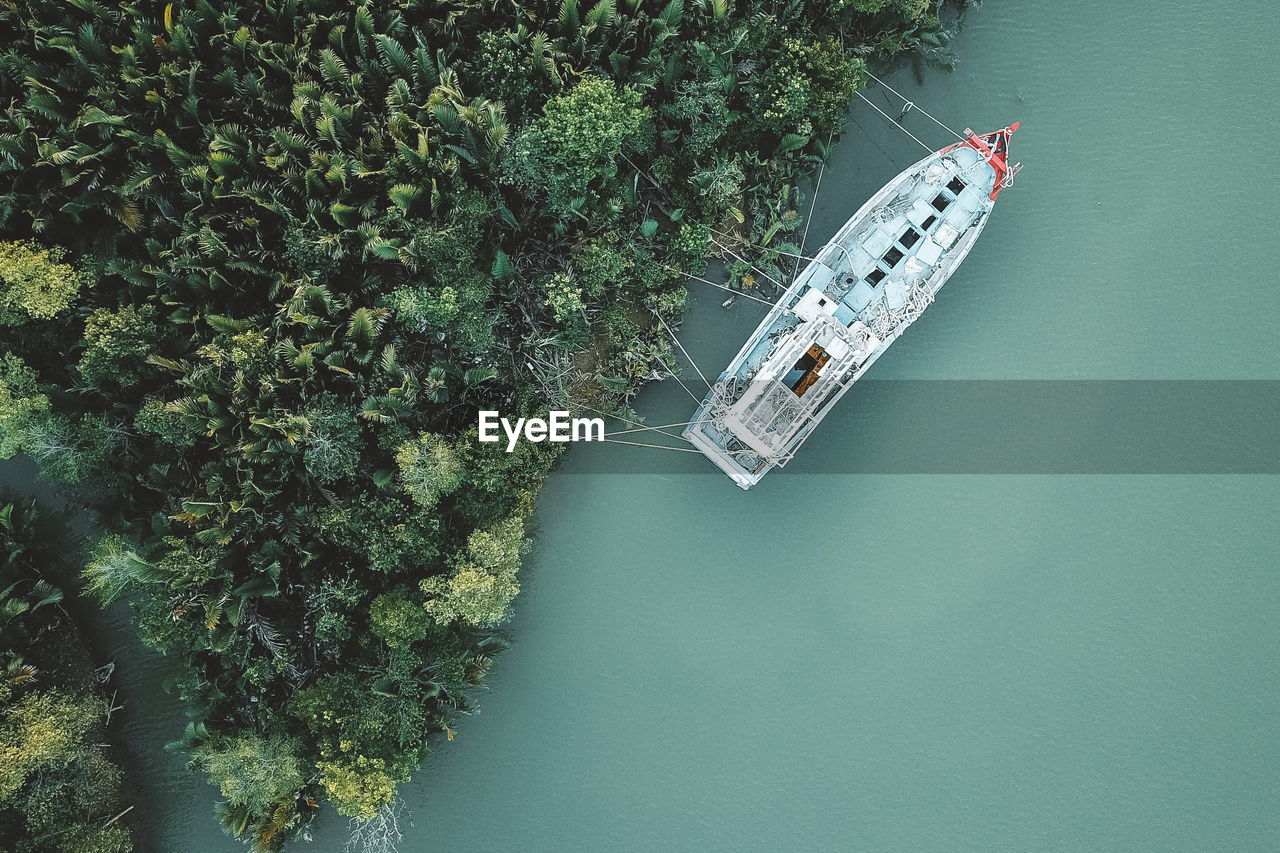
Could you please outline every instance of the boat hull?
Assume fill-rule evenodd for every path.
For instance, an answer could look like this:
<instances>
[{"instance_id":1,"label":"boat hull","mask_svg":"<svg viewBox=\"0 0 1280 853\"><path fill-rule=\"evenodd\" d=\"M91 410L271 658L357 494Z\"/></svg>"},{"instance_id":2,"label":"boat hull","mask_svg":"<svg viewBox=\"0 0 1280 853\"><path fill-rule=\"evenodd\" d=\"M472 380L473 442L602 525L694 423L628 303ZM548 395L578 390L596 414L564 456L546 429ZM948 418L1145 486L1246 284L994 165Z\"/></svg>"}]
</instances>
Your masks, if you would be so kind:
<instances>
[{"instance_id":1,"label":"boat hull","mask_svg":"<svg viewBox=\"0 0 1280 853\"><path fill-rule=\"evenodd\" d=\"M908 167L863 204L795 279L720 376L691 418L683 436L744 490L758 483L771 469L784 466L816 426L878 358L919 317L974 245L1001 189L1010 183L1012 171L1005 160L1013 127L978 136L933 153Z\"/></svg>"}]
</instances>

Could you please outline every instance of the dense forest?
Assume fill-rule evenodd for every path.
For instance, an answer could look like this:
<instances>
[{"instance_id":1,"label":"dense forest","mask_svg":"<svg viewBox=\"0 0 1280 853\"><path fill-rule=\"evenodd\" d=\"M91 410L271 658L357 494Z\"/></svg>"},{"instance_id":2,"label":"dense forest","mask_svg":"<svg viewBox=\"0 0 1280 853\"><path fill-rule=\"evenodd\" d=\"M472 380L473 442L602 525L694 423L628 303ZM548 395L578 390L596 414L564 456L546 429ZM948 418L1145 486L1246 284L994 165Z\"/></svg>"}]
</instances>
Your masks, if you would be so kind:
<instances>
[{"instance_id":1,"label":"dense forest","mask_svg":"<svg viewBox=\"0 0 1280 853\"><path fill-rule=\"evenodd\" d=\"M0 699L0 849L14 853L128 853L133 849L132 834L123 819L130 809L123 804L123 775L104 740L107 724L118 709L108 702L102 685L111 668L97 671L74 621L62 605L65 593L48 579L53 567L65 558L66 537L35 503L0 502Z\"/></svg>"},{"instance_id":2,"label":"dense forest","mask_svg":"<svg viewBox=\"0 0 1280 853\"><path fill-rule=\"evenodd\" d=\"M677 323L689 274L706 265L713 234L767 270L790 235L801 223L796 182L826 155L868 61L943 57L955 10L933 0L411 0L399 2L3 0L0 4L0 458L28 453L46 476L94 495L105 511L83 575L101 602L128 598L145 642L187 662L177 689L193 712L180 744L221 793L220 820L260 851L300 835L325 800L355 820L358 837L387 839L396 792L439 738L452 739L506 638L498 628L518 590L526 521L558 446L522 443L516 452L474 440L478 407L523 417L554 409L623 415L635 390L677 364L659 317ZM735 263L733 286L759 286ZM5 693L4 726L19 712Z\"/></svg>"}]
</instances>

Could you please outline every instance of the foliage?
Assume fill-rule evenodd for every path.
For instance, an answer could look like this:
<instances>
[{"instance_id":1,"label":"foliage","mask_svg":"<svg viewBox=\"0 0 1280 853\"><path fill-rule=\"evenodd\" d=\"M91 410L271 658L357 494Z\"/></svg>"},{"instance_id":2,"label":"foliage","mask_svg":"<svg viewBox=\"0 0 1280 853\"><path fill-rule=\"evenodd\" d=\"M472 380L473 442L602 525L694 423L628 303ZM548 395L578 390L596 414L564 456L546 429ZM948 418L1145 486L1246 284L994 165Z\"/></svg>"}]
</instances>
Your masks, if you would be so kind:
<instances>
[{"instance_id":1,"label":"foliage","mask_svg":"<svg viewBox=\"0 0 1280 853\"><path fill-rule=\"evenodd\" d=\"M558 323L568 326L576 325L586 308L582 291L568 274L559 273L543 278L541 285L546 294L547 305L551 308L555 319Z\"/></svg>"},{"instance_id":2,"label":"foliage","mask_svg":"<svg viewBox=\"0 0 1280 853\"><path fill-rule=\"evenodd\" d=\"M304 440L303 462L307 473L319 483L329 484L354 477L360 461L361 432L356 412L353 407L334 394L324 393L311 402L303 412L307 424Z\"/></svg>"},{"instance_id":3,"label":"foliage","mask_svg":"<svg viewBox=\"0 0 1280 853\"><path fill-rule=\"evenodd\" d=\"M208 774L212 783L218 786L223 797L234 806L243 806L256 813L268 813L280 802L291 802L296 792L305 785L309 774L299 755L302 745L297 739L278 736L262 737L249 732L237 736L213 738L200 745L194 752L191 763Z\"/></svg>"},{"instance_id":4,"label":"foliage","mask_svg":"<svg viewBox=\"0 0 1280 853\"><path fill-rule=\"evenodd\" d=\"M18 357L11 353L5 353L0 356L0 459L9 458L28 449L31 444L33 432L43 420L50 407L48 397L40 392L36 374Z\"/></svg>"},{"instance_id":5,"label":"foliage","mask_svg":"<svg viewBox=\"0 0 1280 853\"><path fill-rule=\"evenodd\" d=\"M520 562L520 555L526 546L520 517L512 517L490 529L474 531L468 539L465 553L448 577L432 577L421 582L421 590L428 598L425 608L437 621L448 622L457 619L477 627L496 625L505 618L507 606L520 589L516 576Z\"/></svg>"},{"instance_id":6,"label":"foliage","mask_svg":"<svg viewBox=\"0 0 1280 853\"><path fill-rule=\"evenodd\" d=\"M71 265L61 262L66 253L61 247L44 247L29 241L0 242L0 326L16 326L33 319L49 319L67 309L84 284L84 279Z\"/></svg>"},{"instance_id":7,"label":"foliage","mask_svg":"<svg viewBox=\"0 0 1280 853\"><path fill-rule=\"evenodd\" d=\"M583 241L573 248L571 255L574 273L586 294L597 300L604 296L609 288L627 280L627 274L636 264L616 232L609 232Z\"/></svg>"},{"instance_id":8,"label":"foliage","mask_svg":"<svg viewBox=\"0 0 1280 853\"><path fill-rule=\"evenodd\" d=\"M132 837L129 830L118 825L102 827L84 823L77 823L60 829L59 833L51 840L56 846L51 849L57 853L130 853L133 849Z\"/></svg>"},{"instance_id":9,"label":"foliage","mask_svg":"<svg viewBox=\"0 0 1280 853\"><path fill-rule=\"evenodd\" d=\"M141 434L153 436L159 441L171 448L179 450L191 447L195 444L197 435L190 421L159 398L148 398L138 409L134 419L134 429Z\"/></svg>"},{"instance_id":10,"label":"foliage","mask_svg":"<svg viewBox=\"0 0 1280 853\"><path fill-rule=\"evenodd\" d=\"M145 359L155 344L157 336L154 306L126 305L117 311L101 308L92 312L86 320L84 334L84 349L77 368L84 381L93 386L114 385L128 387L139 383L144 374Z\"/></svg>"},{"instance_id":11,"label":"foliage","mask_svg":"<svg viewBox=\"0 0 1280 853\"><path fill-rule=\"evenodd\" d=\"M5 709L0 733L0 805L10 800L18 791L31 773L44 766L65 763L74 753L76 743L84 736L103 709L96 704L79 702L54 690L29 693Z\"/></svg>"},{"instance_id":12,"label":"foliage","mask_svg":"<svg viewBox=\"0 0 1280 853\"><path fill-rule=\"evenodd\" d=\"M100 538L91 551L90 559L83 572L86 583L86 592L97 597L103 605L113 602L131 585L140 585L154 580L156 576L152 565L143 559L131 548L123 537L117 534L107 534Z\"/></svg>"},{"instance_id":13,"label":"foliage","mask_svg":"<svg viewBox=\"0 0 1280 853\"><path fill-rule=\"evenodd\" d=\"M0 6L0 233L6 240L2 322L23 324L0 342L0 455L29 452L49 478L99 485L114 507L84 570L88 589L102 600L131 599L143 639L186 663L178 685L206 732L185 744L227 797L217 812L227 830L266 851L303 832L322 796L360 820L377 819L438 737L450 738L504 641L496 631L518 590L525 519L562 446L522 443L513 451L476 441L477 409L524 417L563 407L622 412L639 387L675 360L655 312L673 322L685 304L684 273L703 269L714 231L743 243L769 243L797 225L795 183L821 159L866 60L942 44L939 5L911 0L684 2L337 3L332 0L172 4L39 1Z\"/></svg>"},{"instance_id":14,"label":"foliage","mask_svg":"<svg viewBox=\"0 0 1280 853\"><path fill-rule=\"evenodd\" d=\"M816 135L823 138L837 130L843 119L849 99L861 82L859 72L861 61L848 56L840 44L831 38L813 41L784 37L770 66L750 77L745 89L744 96L753 129L782 136L789 133L807 138Z\"/></svg>"},{"instance_id":15,"label":"foliage","mask_svg":"<svg viewBox=\"0 0 1280 853\"><path fill-rule=\"evenodd\" d=\"M321 773L321 782L329 798L339 813L369 821L378 815L379 810L393 798L397 780L388 773L384 761L357 756L349 761L323 761L317 766Z\"/></svg>"},{"instance_id":16,"label":"foliage","mask_svg":"<svg viewBox=\"0 0 1280 853\"><path fill-rule=\"evenodd\" d=\"M373 599L370 611L370 629L392 649L405 648L418 641L424 640L429 633L430 619L421 606L412 602L397 594L389 593L380 595Z\"/></svg>"},{"instance_id":17,"label":"foliage","mask_svg":"<svg viewBox=\"0 0 1280 853\"><path fill-rule=\"evenodd\" d=\"M99 853L129 853L133 846L128 826L109 820L121 813L122 772L109 758L103 741L107 707L92 677L92 665L74 624L61 606L63 594L43 577L58 558L59 535L34 503L0 505L0 783L0 848L25 853L54 853L60 851Z\"/></svg>"},{"instance_id":18,"label":"foliage","mask_svg":"<svg viewBox=\"0 0 1280 853\"><path fill-rule=\"evenodd\" d=\"M548 100L540 119L526 130L516 142L514 163L517 179L526 192L537 195L544 191L553 209L565 209L575 202L584 203L591 188L615 177L624 149L635 144L650 117L639 93L629 87L621 87L599 76L587 74L569 91Z\"/></svg>"},{"instance_id":19,"label":"foliage","mask_svg":"<svg viewBox=\"0 0 1280 853\"><path fill-rule=\"evenodd\" d=\"M444 496L456 490L462 482L463 464L456 448L445 438L423 432L418 439L400 444L395 457L402 489L422 508L430 509Z\"/></svg>"}]
</instances>

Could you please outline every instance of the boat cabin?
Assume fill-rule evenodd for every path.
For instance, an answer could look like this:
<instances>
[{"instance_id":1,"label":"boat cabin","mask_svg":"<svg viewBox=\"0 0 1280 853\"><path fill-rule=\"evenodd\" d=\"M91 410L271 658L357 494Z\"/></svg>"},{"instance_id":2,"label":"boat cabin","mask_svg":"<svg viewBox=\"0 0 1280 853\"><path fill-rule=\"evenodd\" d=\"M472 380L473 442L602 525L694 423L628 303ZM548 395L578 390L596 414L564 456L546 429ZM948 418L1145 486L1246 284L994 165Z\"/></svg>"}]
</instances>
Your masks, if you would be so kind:
<instances>
[{"instance_id":1,"label":"boat cabin","mask_svg":"<svg viewBox=\"0 0 1280 853\"><path fill-rule=\"evenodd\" d=\"M865 360L882 342L858 319L848 327L835 315L841 304L819 288L810 288L799 299L792 311L798 323L783 336L752 378L744 392L726 414L725 427L754 451L768 457L785 454L788 443L827 401L843 387L843 380Z\"/></svg>"}]
</instances>

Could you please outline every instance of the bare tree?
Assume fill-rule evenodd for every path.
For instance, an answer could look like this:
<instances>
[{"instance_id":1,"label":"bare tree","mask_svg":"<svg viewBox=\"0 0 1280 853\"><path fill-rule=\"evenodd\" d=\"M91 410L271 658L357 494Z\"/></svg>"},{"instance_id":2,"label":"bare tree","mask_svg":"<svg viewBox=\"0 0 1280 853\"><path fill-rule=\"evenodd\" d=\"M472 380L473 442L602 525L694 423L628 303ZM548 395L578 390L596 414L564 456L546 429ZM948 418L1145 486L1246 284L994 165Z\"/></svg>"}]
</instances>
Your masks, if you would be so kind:
<instances>
[{"instance_id":1,"label":"bare tree","mask_svg":"<svg viewBox=\"0 0 1280 853\"><path fill-rule=\"evenodd\" d=\"M404 803L397 795L391 802L381 806L376 816L366 821L352 819L350 823L351 836L344 849L345 853L398 853L398 845L404 838L400 825L400 817L404 810Z\"/></svg>"}]
</instances>

